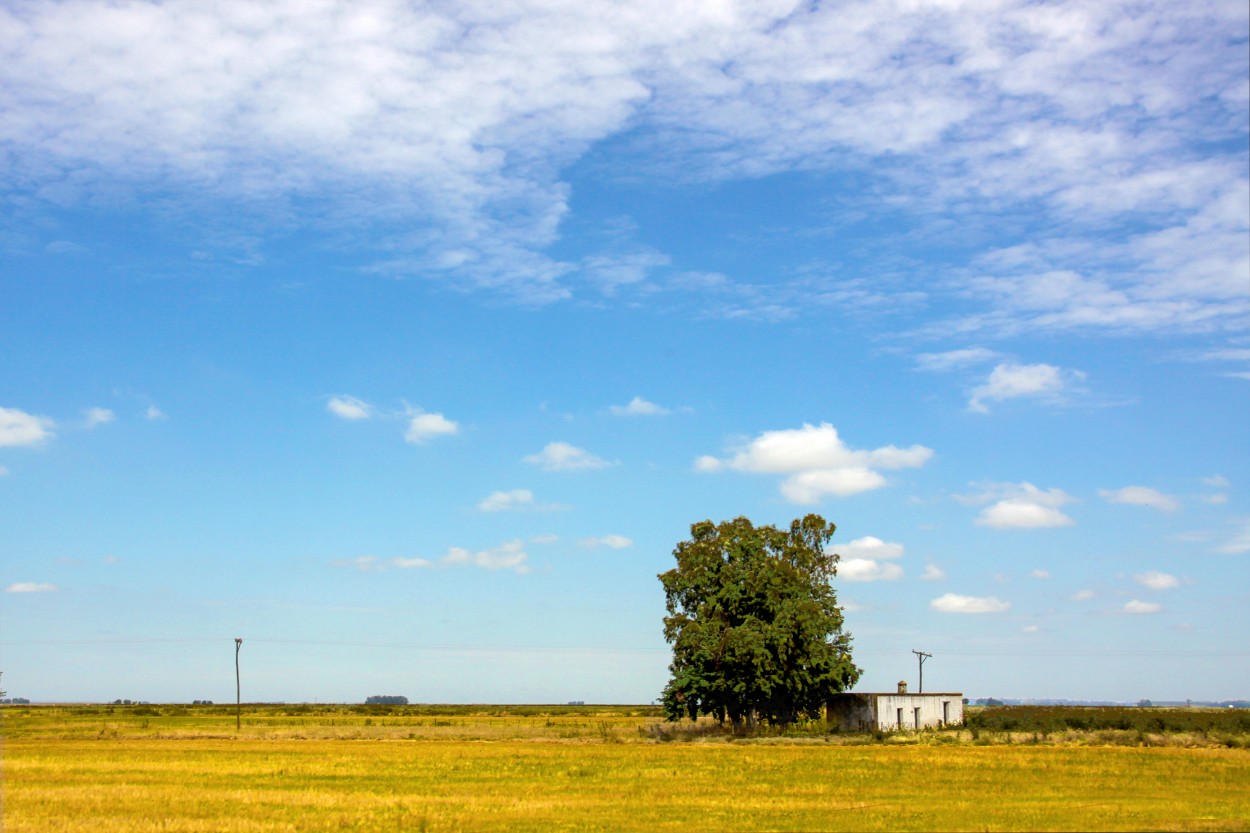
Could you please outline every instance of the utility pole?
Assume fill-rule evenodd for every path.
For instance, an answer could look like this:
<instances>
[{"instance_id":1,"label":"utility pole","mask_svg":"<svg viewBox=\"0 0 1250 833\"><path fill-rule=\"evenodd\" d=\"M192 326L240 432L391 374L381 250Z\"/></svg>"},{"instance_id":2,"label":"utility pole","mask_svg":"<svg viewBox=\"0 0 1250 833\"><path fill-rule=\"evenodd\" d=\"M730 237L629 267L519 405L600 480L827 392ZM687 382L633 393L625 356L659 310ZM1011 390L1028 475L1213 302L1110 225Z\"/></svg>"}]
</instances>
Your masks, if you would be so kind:
<instances>
[{"instance_id":1,"label":"utility pole","mask_svg":"<svg viewBox=\"0 0 1250 833\"><path fill-rule=\"evenodd\" d=\"M924 661L932 656L931 654L919 651L913 649L912 652L918 656L919 666L919 674L918 693L923 693L923 667Z\"/></svg>"},{"instance_id":2,"label":"utility pole","mask_svg":"<svg viewBox=\"0 0 1250 833\"><path fill-rule=\"evenodd\" d=\"M236 725L236 732L241 731L241 688L239 668L239 654L243 640L240 638L235 638L236 648Z\"/></svg>"}]
</instances>

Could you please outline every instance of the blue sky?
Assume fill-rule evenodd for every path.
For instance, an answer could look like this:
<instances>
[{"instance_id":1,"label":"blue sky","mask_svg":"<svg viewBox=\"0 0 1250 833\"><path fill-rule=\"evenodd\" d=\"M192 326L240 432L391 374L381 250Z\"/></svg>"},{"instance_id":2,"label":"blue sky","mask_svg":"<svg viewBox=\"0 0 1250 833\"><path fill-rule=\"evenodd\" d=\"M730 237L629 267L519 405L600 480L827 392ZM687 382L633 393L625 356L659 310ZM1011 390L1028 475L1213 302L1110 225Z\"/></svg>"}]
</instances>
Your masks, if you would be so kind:
<instances>
[{"instance_id":1,"label":"blue sky","mask_svg":"<svg viewBox=\"0 0 1250 833\"><path fill-rule=\"evenodd\" d=\"M977 696L1160 699L1245 697L1250 689L1250 229L1248 15L1245 3L788 3L551 3L41 3L0 8L0 663L8 693L37 700L230 700L235 637L242 637L245 699L357 701L384 692L427 702L650 702L667 679L659 574L694 521L738 517L780 525L811 511L837 523L838 589L868 690L915 678L914 648L931 652L925 686Z\"/></svg>"}]
</instances>

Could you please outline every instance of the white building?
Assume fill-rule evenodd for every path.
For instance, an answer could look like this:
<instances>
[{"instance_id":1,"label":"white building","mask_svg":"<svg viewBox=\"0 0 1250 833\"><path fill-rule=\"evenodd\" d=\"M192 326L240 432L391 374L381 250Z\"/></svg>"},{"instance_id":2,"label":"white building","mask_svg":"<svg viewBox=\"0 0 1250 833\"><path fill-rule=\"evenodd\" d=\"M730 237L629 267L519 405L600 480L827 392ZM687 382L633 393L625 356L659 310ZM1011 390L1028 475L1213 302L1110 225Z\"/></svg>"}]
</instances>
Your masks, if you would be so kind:
<instances>
[{"instance_id":1,"label":"white building","mask_svg":"<svg viewBox=\"0 0 1250 833\"><path fill-rule=\"evenodd\" d=\"M836 723L840 731L907 730L961 724L964 718L962 693L940 692L907 694L905 682L900 682L896 693L869 693L849 692L836 695L827 702L826 719L831 723Z\"/></svg>"}]
</instances>

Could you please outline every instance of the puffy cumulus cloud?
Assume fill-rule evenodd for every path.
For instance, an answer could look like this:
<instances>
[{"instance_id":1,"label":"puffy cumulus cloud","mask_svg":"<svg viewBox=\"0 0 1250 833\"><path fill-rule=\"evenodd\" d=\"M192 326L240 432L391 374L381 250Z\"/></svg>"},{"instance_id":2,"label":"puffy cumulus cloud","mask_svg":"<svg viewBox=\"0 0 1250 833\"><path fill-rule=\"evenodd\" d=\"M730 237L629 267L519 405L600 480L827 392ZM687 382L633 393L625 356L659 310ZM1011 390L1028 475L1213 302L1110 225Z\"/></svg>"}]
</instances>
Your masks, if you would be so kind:
<instances>
[{"instance_id":1,"label":"puffy cumulus cloud","mask_svg":"<svg viewBox=\"0 0 1250 833\"><path fill-rule=\"evenodd\" d=\"M669 409L648 401L636 395L627 405L612 405L609 409L612 414L619 416L647 416L666 415L670 413Z\"/></svg>"},{"instance_id":2,"label":"puffy cumulus cloud","mask_svg":"<svg viewBox=\"0 0 1250 833\"><path fill-rule=\"evenodd\" d=\"M902 544L894 543L888 543L874 536L865 536L854 540L836 549L843 558L869 558L875 560L900 558L906 550Z\"/></svg>"},{"instance_id":3,"label":"puffy cumulus cloud","mask_svg":"<svg viewBox=\"0 0 1250 833\"><path fill-rule=\"evenodd\" d=\"M404 435L405 441L415 444L420 444L437 437L458 434L459 427L457 423L448 419L441 413L428 413L417 410L410 410L408 427Z\"/></svg>"},{"instance_id":4,"label":"puffy cumulus cloud","mask_svg":"<svg viewBox=\"0 0 1250 833\"><path fill-rule=\"evenodd\" d=\"M1052 577L1048 570L1040 569L1032 569L1029 574L1030 577L1041 580L1046 580Z\"/></svg>"},{"instance_id":5,"label":"puffy cumulus cloud","mask_svg":"<svg viewBox=\"0 0 1250 833\"><path fill-rule=\"evenodd\" d=\"M373 409L370 404L353 396L343 395L331 396L327 402L327 410L331 413L340 418L348 420L365 420L373 417Z\"/></svg>"},{"instance_id":6,"label":"puffy cumulus cloud","mask_svg":"<svg viewBox=\"0 0 1250 833\"><path fill-rule=\"evenodd\" d=\"M5 592L12 593L34 593L55 592L59 589L55 584L49 583L19 582L11 584L5 588Z\"/></svg>"},{"instance_id":7,"label":"puffy cumulus cloud","mask_svg":"<svg viewBox=\"0 0 1250 833\"><path fill-rule=\"evenodd\" d=\"M867 558L842 558L837 567L837 573L840 578L850 582L864 582L897 580L903 576L903 570L900 565L889 562L881 562Z\"/></svg>"},{"instance_id":8,"label":"puffy cumulus cloud","mask_svg":"<svg viewBox=\"0 0 1250 833\"><path fill-rule=\"evenodd\" d=\"M1041 629L1039 625L1031 624L1029 625L1022 626L1021 631L1025 633L1035 633L1040 632Z\"/></svg>"},{"instance_id":9,"label":"puffy cumulus cloud","mask_svg":"<svg viewBox=\"0 0 1250 833\"><path fill-rule=\"evenodd\" d=\"M930 608L938 612L967 614L1000 613L1010 609L1010 603L1000 600L995 597L977 597L948 593L930 601Z\"/></svg>"},{"instance_id":10,"label":"puffy cumulus cloud","mask_svg":"<svg viewBox=\"0 0 1250 833\"><path fill-rule=\"evenodd\" d=\"M530 489L516 489L507 491L497 491L492 493L477 504L477 510L485 512L495 512L527 510L532 511L548 511L566 508L559 504L538 502Z\"/></svg>"},{"instance_id":11,"label":"puffy cumulus cloud","mask_svg":"<svg viewBox=\"0 0 1250 833\"><path fill-rule=\"evenodd\" d=\"M798 429L767 431L723 459L708 455L696 459L695 468L700 471L714 472L726 469L753 473L785 475L780 487L783 495L795 504L813 504L830 495L842 497L884 487L888 481L877 469L891 470L923 466L934 455L932 450L919 444L904 449L891 445L872 450L853 450L844 444L834 426L827 422L816 426L807 423Z\"/></svg>"},{"instance_id":12,"label":"puffy cumulus cloud","mask_svg":"<svg viewBox=\"0 0 1250 833\"><path fill-rule=\"evenodd\" d=\"M1179 500L1172 496L1164 494L1152 488L1141 486L1128 486L1115 490L1099 490L1099 495L1110 503L1144 506L1170 512L1179 508L1180 504Z\"/></svg>"},{"instance_id":13,"label":"puffy cumulus cloud","mask_svg":"<svg viewBox=\"0 0 1250 833\"><path fill-rule=\"evenodd\" d=\"M91 429L101 425L113 422L116 418L115 414L111 409L100 407L93 407L88 409L84 413L84 424L87 429Z\"/></svg>"},{"instance_id":14,"label":"puffy cumulus cloud","mask_svg":"<svg viewBox=\"0 0 1250 833\"><path fill-rule=\"evenodd\" d=\"M1157 571L1149 571L1144 573L1135 575L1134 578L1138 583L1155 590L1164 590L1178 587L1180 583L1178 578L1169 574Z\"/></svg>"},{"instance_id":15,"label":"puffy cumulus cloud","mask_svg":"<svg viewBox=\"0 0 1250 833\"><path fill-rule=\"evenodd\" d=\"M1084 589L1074 593L1070 596L1070 600L1076 602L1087 601L1096 597L1097 593L1091 589Z\"/></svg>"},{"instance_id":16,"label":"puffy cumulus cloud","mask_svg":"<svg viewBox=\"0 0 1250 833\"><path fill-rule=\"evenodd\" d=\"M1201 482L1205 485L1212 488L1226 489L1230 487L1231 483L1226 478L1221 475L1213 475L1215 476L1201 478Z\"/></svg>"},{"instance_id":17,"label":"puffy cumulus cloud","mask_svg":"<svg viewBox=\"0 0 1250 833\"><path fill-rule=\"evenodd\" d=\"M944 580L948 575L937 565L931 563L926 565L920 578L924 581L937 581Z\"/></svg>"},{"instance_id":18,"label":"puffy cumulus cloud","mask_svg":"<svg viewBox=\"0 0 1250 833\"><path fill-rule=\"evenodd\" d=\"M562 441L548 443L541 452L523 458L524 462L538 466L547 471L553 472L602 469L613 464L585 450Z\"/></svg>"},{"instance_id":19,"label":"puffy cumulus cloud","mask_svg":"<svg viewBox=\"0 0 1250 833\"><path fill-rule=\"evenodd\" d=\"M1161 612L1163 608L1161 604L1150 602L1144 602L1139 600L1133 599L1123 605L1122 612L1130 614L1155 614Z\"/></svg>"},{"instance_id":20,"label":"puffy cumulus cloud","mask_svg":"<svg viewBox=\"0 0 1250 833\"><path fill-rule=\"evenodd\" d=\"M1013 363L1004 363L996 366L991 372L986 382L974 389L967 406L970 411L978 413L988 413L987 401L997 401L1025 397L1034 397L1053 402L1061 400L1064 393L1071 391L1075 384L1086 378L1082 371L1066 370L1047 364L1024 365Z\"/></svg>"},{"instance_id":21,"label":"puffy cumulus cloud","mask_svg":"<svg viewBox=\"0 0 1250 833\"><path fill-rule=\"evenodd\" d=\"M524 550L524 542L518 539L506 542L494 548L473 552L463 548L453 547L438 563L442 566L475 566L492 571L511 570L520 573L528 573L532 569L527 565L528 555Z\"/></svg>"},{"instance_id":22,"label":"puffy cumulus cloud","mask_svg":"<svg viewBox=\"0 0 1250 833\"><path fill-rule=\"evenodd\" d=\"M147 420L154 421L161 421L167 419L167 414L163 412L160 408L154 405L149 405L144 412L144 416Z\"/></svg>"},{"instance_id":23,"label":"puffy cumulus cloud","mask_svg":"<svg viewBox=\"0 0 1250 833\"><path fill-rule=\"evenodd\" d=\"M625 536L614 534L610 534L598 537L591 537L582 539L578 542L581 546L589 548L596 548L601 546L613 549L624 549L633 546L633 540Z\"/></svg>"},{"instance_id":24,"label":"puffy cumulus cloud","mask_svg":"<svg viewBox=\"0 0 1250 833\"><path fill-rule=\"evenodd\" d=\"M55 424L50 418L33 415L19 409L0 407L0 447L11 446L37 446L56 435L51 432Z\"/></svg>"},{"instance_id":25,"label":"puffy cumulus cloud","mask_svg":"<svg viewBox=\"0 0 1250 833\"><path fill-rule=\"evenodd\" d=\"M977 525L998 529L1054 528L1074 525L1075 521L1064 513L1060 508L1076 500L1061 489L1041 490L1028 482L1017 484L992 484L983 494L958 497L962 502L974 504L990 501L995 501L982 510L975 521Z\"/></svg>"}]
</instances>

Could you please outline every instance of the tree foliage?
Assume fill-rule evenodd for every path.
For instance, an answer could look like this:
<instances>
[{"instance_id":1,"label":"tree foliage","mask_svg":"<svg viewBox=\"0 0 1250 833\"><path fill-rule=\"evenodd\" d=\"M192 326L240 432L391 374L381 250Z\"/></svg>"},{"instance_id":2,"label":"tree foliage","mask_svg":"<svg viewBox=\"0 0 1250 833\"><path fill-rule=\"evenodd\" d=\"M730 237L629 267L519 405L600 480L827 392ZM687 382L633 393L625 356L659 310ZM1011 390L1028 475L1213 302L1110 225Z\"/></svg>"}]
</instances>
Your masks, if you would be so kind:
<instances>
[{"instance_id":1,"label":"tree foliage","mask_svg":"<svg viewBox=\"0 0 1250 833\"><path fill-rule=\"evenodd\" d=\"M745 517L717 524L707 520L691 526L691 539L678 544L674 551L677 567L659 576L666 594L665 638L673 647L672 673L661 699L668 720L711 714L723 722L727 717L737 727L750 726L758 719L785 726L801 717L819 717L828 697L852 686L862 673L851 661L849 634L843 632L843 617L830 581L836 574L837 554L824 550L836 527L811 513L784 531L771 526L756 527Z\"/></svg>"}]
</instances>

